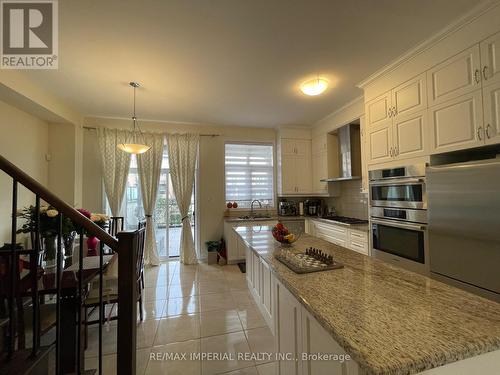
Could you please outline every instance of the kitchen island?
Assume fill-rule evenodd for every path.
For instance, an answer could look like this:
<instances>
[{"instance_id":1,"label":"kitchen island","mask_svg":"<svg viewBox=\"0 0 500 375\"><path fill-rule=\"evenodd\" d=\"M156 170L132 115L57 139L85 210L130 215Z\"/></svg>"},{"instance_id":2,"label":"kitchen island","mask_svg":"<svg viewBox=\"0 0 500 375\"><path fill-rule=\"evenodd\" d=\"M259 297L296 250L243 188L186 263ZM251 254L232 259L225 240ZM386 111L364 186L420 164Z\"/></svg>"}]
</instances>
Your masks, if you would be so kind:
<instances>
[{"instance_id":1,"label":"kitchen island","mask_svg":"<svg viewBox=\"0 0 500 375\"><path fill-rule=\"evenodd\" d=\"M234 228L247 252L247 278L250 288L276 337L276 349L280 352L292 348L296 352L312 352L319 348L321 352L340 351L349 355L353 360L329 368L329 362L300 361L280 361L281 374L319 374L323 373L338 374L452 374L463 373L494 374L500 372L500 304L466 292L421 275L410 272L309 235L303 234L291 249L302 252L309 247L314 247L334 256L335 260L345 265L343 269L305 274L296 274L274 258L273 254L281 246L273 239L270 226L253 225ZM324 334L330 336L313 339ZM330 344L339 348L329 348Z\"/></svg>"}]
</instances>

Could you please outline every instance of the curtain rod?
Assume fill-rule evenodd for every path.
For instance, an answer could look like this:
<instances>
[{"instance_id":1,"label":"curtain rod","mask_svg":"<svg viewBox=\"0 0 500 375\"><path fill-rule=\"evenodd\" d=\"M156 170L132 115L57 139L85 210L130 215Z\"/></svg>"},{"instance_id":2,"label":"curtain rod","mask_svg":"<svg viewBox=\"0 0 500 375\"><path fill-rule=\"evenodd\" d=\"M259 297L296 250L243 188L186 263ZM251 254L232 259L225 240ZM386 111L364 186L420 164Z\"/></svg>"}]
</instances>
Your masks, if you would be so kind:
<instances>
[{"instance_id":1,"label":"curtain rod","mask_svg":"<svg viewBox=\"0 0 500 375\"><path fill-rule=\"evenodd\" d=\"M219 134L199 134L199 136L204 137L217 137L221 135ZM90 130L98 130L96 129L98 128L94 127L83 126L83 129Z\"/></svg>"}]
</instances>

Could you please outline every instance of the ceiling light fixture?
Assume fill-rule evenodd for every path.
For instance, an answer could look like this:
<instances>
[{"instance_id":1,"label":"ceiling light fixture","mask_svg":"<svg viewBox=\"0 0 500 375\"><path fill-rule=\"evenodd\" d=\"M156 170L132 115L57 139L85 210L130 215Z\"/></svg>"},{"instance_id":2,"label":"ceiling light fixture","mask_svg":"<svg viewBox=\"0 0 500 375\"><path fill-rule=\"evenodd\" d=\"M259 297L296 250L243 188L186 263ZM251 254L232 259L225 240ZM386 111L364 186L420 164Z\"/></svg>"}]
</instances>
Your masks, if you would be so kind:
<instances>
[{"instance_id":1,"label":"ceiling light fixture","mask_svg":"<svg viewBox=\"0 0 500 375\"><path fill-rule=\"evenodd\" d=\"M317 78L307 81L302 84L300 88L302 92L306 95L311 96L316 96L322 94L328 87L328 81L318 76Z\"/></svg>"},{"instance_id":2,"label":"ceiling light fixture","mask_svg":"<svg viewBox=\"0 0 500 375\"><path fill-rule=\"evenodd\" d=\"M133 143L126 143L118 144L118 149L131 154L141 154L147 152L151 147L147 145L138 142L138 137L142 135L136 115L136 90L140 85L136 82L130 82L129 85L133 87L134 93L134 99L133 116L132 118L133 122L132 137Z\"/></svg>"}]
</instances>

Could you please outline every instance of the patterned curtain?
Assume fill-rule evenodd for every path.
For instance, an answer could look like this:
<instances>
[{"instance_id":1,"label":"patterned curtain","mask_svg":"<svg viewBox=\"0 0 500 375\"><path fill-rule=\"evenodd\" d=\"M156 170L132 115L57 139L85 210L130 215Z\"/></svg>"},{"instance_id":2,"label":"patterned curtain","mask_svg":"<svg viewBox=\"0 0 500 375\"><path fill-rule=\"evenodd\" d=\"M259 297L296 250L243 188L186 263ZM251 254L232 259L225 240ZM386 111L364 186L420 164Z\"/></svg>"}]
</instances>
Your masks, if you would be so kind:
<instances>
[{"instance_id":1,"label":"patterned curtain","mask_svg":"<svg viewBox=\"0 0 500 375\"><path fill-rule=\"evenodd\" d=\"M188 213L193 190L196 162L199 140L199 135L195 134L169 134L167 138L170 174L177 203L182 219L182 228L180 252L180 259L183 264L194 264L198 263L191 229L191 225Z\"/></svg>"},{"instance_id":2,"label":"patterned curtain","mask_svg":"<svg viewBox=\"0 0 500 375\"><path fill-rule=\"evenodd\" d=\"M111 210L113 216L120 216L120 212L123 201L130 164L130 154L122 151L117 148L118 144L127 143L130 137L130 131L116 129L98 128L98 141L102 173L104 182L105 191Z\"/></svg>"},{"instance_id":3,"label":"patterned curtain","mask_svg":"<svg viewBox=\"0 0 500 375\"><path fill-rule=\"evenodd\" d=\"M141 143L151 146L150 150L142 154L137 155L138 169L141 188L142 201L146 218L146 236L144 260L146 264L154 265L155 266L159 264L159 258L157 250L154 220L154 213L156 204L156 200L160 181L161 167L163 155L164 138L164 134L144 133L141 138Z\"/></svg>"}]
</instances>

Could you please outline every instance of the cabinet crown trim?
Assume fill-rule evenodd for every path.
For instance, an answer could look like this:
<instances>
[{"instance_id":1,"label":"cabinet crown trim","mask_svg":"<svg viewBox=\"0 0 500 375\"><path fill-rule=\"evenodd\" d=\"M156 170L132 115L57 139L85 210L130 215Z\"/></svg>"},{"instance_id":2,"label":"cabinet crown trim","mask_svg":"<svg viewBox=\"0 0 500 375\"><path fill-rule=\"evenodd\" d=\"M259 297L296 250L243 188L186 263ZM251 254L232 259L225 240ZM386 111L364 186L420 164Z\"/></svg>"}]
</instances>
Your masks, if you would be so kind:
<instances>
[{"instance_id":1,"label":"cabinet crown trim","mask_svg":"<svg viewBox=\"0 0 500 375\"><path fill-rule=\"evenodd\" d=\"M405 52L397 58L356 85L357 87L362 89L369 85L382 76L393 71L416 56L429 49L450 35L458 31L492 9L500 5L499 0L489 0L480 3L462 16L419 44Z\"/></svg>"}]
</instances>

